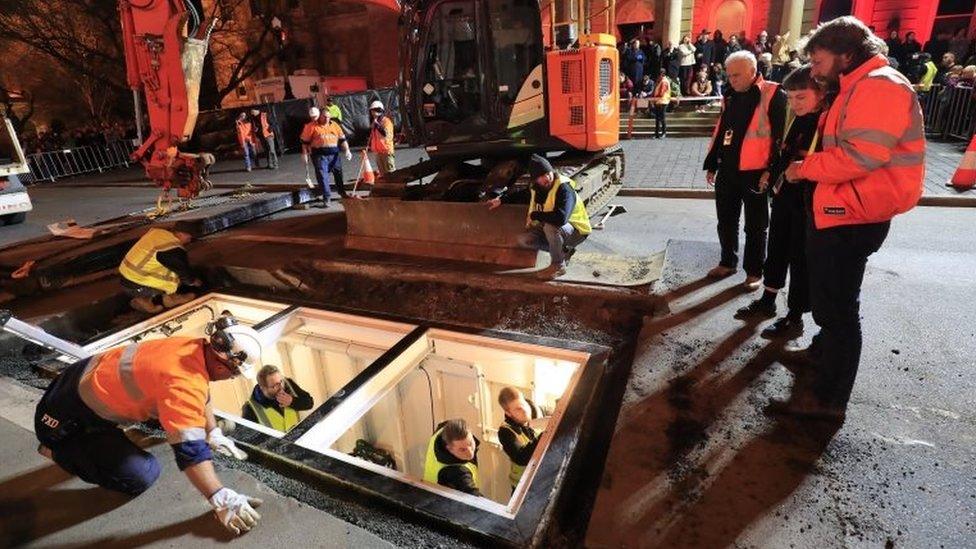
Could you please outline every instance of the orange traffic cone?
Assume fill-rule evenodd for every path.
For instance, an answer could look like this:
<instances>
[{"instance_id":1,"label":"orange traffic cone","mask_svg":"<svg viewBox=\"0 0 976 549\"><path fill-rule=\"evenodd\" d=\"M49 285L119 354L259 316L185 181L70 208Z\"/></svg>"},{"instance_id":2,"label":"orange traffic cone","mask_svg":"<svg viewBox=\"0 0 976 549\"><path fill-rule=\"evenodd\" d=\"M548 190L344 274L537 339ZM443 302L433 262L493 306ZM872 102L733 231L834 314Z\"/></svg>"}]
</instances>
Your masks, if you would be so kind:
<instances>
[{"instance_id":1,"label":"orange traffic cone","mask_svg":"<svg viewBox=\"0 0 976 549\"><path fill-rule=\"evenodd\" d=\"M967 147L959 166L955 172L949 185L953 187L958 191L965 191L973 188L976 184L976 136L974 136Z\"/></svg>"},{"instance_id":2,"label":"orange traffic cone","mask_svg":"<svg viewBox=\"0 0 976 549\"><path fill-rule=\"evenodd\" d=\"M364 150L362 151L361 176L362 184L371 185L375 184L376 176L371 165L367 152Z\"/></svg>"},{"instance_id":3,"label":"orange traffic cone","mask_svg":"<svg viewBox=\"0 0 976 549\"><path fill-rule=\"evenodd\" d=\"M352 191L352 196L358 198L356 193L360 184L367 185L375 185L375 175L373 171L366 150L361 151L362 156L358 175L354 184L354 187Z\"/></svg>"}]
</instances>

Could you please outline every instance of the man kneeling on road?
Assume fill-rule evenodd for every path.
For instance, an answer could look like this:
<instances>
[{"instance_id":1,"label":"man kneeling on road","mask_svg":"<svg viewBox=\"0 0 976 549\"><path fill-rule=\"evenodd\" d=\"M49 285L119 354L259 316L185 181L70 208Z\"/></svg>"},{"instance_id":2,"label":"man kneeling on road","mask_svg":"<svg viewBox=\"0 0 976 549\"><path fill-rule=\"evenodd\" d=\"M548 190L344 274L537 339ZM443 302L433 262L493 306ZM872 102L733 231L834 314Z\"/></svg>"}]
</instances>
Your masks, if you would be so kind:
<instances>
[{"instance_id":1,"label":"man kneeling on road","mask_svg":"<svg viewBox=\"0 0 976 549\"><path fill-rule=\"evenodd\" d=\"M526 223L526 232L519 236L519 243L522 247L550 252L551 265L539 273L540 278L551 279L565 274L566 264L578 245L590 234L591 228L585 205L576 192L576 184L572 179L557 173L545 157L535 154L529 160L528 172L533 180L529 190L529 205ZM514 195L505 195L488 201L488 209L495 209L503 203L518 202Z\"/></svg>"},{"instance_id":2,"label":"man kneeling on road","mask_svg":"<svg viewBox=\"0 0 976 549\"><path fill-rule=\"evenodd\" d=\"M185 246L193 240L193 226L186 222L177 222L173 229L152 228L136 242L123 259L119 269L126 292L131 296L130 306L134 309L148 313L155 313L192 301L203 284L190 267Z\"/></svg>"},{"instance_id":3,"label":"man kneeling on road","mask_svg":"<svg viewBox=\"0 0 976 549\"><path fill-rule=\"evenodd\" d=\"M209 401L209 383L243 375L251 376L261 359L262 347L258 333L252 328L238 324L233 317L223 316L213 323L210 339L177 337L146 341L112 349L80 361L68 367L50 384L35 411L35 433L41 444L37 451L83 481L135 497L153 485L160 475L160 465L154 456L134 444L119 426L157 417L175 454L177 464L193 485L211 504L219 521L230 531L237 534L250 530L261 517L254 509L262 501L248 497L223 486L212 465L212 449L241 460L247 457L218 427Z\"/></svg>"}]
</instances>

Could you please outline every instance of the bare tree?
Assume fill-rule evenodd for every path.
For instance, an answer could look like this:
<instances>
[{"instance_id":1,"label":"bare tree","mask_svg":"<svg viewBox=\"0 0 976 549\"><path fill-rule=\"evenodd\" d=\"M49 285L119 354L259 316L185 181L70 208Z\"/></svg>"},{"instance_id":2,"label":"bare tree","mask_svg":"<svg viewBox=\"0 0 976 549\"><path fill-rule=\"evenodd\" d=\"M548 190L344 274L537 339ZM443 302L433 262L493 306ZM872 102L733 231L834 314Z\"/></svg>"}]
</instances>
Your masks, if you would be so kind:
<instances>
[{"instance_id":1,"label":"bare tree","mask_svg":"<svg viewBox=\"0 0 976 549\"><path fill-rule=\"evenodd\" d=\"M218 103L258 71L265 68L281 54L283 43L276 38L280 34L274 27L275 16L270 12L259 14L251 14L249 0L216 0L213 5L213 13L217 20L211 39L210 49L216 65L221 65L216 102Z\"/></svg>"}]
</instances>

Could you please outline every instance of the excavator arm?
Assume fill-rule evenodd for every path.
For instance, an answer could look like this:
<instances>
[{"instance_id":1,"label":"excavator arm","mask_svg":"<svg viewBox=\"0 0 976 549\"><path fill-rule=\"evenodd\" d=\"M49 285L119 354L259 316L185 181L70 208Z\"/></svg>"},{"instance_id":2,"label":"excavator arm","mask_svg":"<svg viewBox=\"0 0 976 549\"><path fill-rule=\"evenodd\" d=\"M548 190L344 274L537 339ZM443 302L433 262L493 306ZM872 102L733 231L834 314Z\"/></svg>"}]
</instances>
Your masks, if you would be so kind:
<instances>
[{"instance_id":1,"label":"excavator arm","mask_svg":"<svg viewBox=\"0 0 976 549\"><path fill-rule=\"evenodd\" d=\"M203 19L199 7L190 0L119 0L128 85L145 96L150 128L145 140L132 155L133 160L142 162L147 174L166 194L174 188L182 199L191 199L210 186L206 173L213 160L212 155L183 153L178 148L191 138L197 117L200 83L212 22L202 38L197 38Z\"/></svg>"}]
</instances>

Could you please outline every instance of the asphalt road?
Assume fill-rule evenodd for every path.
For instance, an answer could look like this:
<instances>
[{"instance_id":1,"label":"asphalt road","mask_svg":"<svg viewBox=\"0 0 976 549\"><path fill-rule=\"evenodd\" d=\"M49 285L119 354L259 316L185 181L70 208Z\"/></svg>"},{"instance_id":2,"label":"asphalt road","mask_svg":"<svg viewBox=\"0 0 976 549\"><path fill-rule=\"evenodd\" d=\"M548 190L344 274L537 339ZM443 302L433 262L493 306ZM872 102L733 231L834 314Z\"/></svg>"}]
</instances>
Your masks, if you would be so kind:
<instances>
[{"instance_id":1,"label":"asphalt road","mask_svg":"<svg viewBox=\"0 0 976 549\"><path fill-rule=\"evenodd\" d=\"M770 397L788 393L793 374L770 355L768 344L755 334L761 326L747 326L732 319L732 313L752 298L732 288L738 277L716 284L695 283L716 259L715 210L710 200L617 199L629 212L611 220L605 232L595 233L585 245L593 250L642 257L664 249L670 240L683 255L682 271L663 282L673 294L671 317L651 323L642 339L586 539L588 546L797 547L976 547L976 378L973 374L976 352L976 267L972 208L918 208L896 219L884 247L870 259L862 295L865 342L862 363L846 423L835 432L820 433L806 425L770 422L759 411ZM84 223L151 206L156 190L139 186L136 170L104 176L98 186L60 185L32 189L36 209L24 226L0 228L4 243L42 234L44 225L69 215ZM244 182L267 172L244 173L221 163L214 179L219 183ZM279 183L295 183L297 164L273 174ZM808 338L814 326L808 316Z\"/></svg>"}]
</instances>

